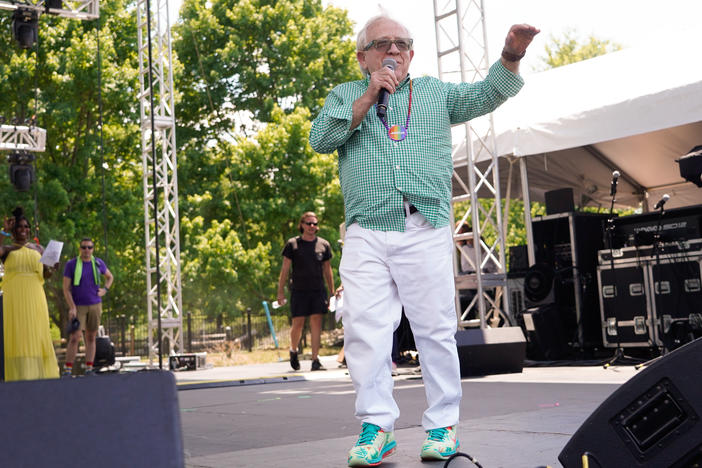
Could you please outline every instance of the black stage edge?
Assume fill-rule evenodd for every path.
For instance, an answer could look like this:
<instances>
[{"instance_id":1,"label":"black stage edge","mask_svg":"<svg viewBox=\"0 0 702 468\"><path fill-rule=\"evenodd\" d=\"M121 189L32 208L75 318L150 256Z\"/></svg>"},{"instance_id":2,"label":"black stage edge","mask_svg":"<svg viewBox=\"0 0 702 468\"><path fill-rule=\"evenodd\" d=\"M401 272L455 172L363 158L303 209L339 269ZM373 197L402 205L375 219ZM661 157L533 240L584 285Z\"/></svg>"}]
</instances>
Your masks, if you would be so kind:
<instances>
[{"instance_id":1,"label":"black stage edge","mask_svg":"<svg viewBox=\"0 0 702 468\"><path fill-rule=\"evenodd\" d=\"M572 437L558 457L565 468L581 468L584 453L589 457L589 466L602 467L615 467L678 468L698 466L702 463L702 426L700 419L702 404L700 381L702 374L702 339L697 339L654 361L620 387L598 407Z\"/></svg>"},{"instance_id":2,"label":"black stage edge","mask_svg":"<svg viewBox=\"0 0 702 468\"><path fill-rule=\"evenodd\" d=\"M508 373L522 373L526 350L526 341L520 327L499 327L497 328L459 330L455 335L460 365L461 377Z\"/></svg>"},{"instance_id":3,"label":"black stage edge","mask_svg":"<svg viewBox=\"0 0 702 468\"><path fill-rule=\"evenodd\" d=\"M122 468L127 467L184 468L184 455L179 408L174 376L169 372L149 371L129 374L102 375L90 377L12 382L0 384L0 413L2 420L0 427L0 467L79 467Z\"/></svg>"},{"instance_id":4,"label":"black stage edge","mask_svg":"<svg viewBox=\"0 0 702 468\"><path fill-rule=\"evenodd\" d=\"M4 326L3 303L3 296L0 290L0 381L4 381L5 372L4 359Z\"/></svg>"}]
</instances>

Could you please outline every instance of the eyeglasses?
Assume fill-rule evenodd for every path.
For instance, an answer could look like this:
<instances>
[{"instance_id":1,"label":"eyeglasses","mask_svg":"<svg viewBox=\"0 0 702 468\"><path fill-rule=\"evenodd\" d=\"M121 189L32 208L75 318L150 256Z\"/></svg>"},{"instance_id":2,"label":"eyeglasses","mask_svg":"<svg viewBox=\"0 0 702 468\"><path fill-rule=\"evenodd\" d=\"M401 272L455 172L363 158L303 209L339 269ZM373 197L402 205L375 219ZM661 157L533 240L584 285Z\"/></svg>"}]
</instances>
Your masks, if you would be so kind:
<instances>
[{"instance_id":1,"label":"eyeglasses","mask_svg":"<svg viewBox=\"0 0 702 468\"><path fill-rule=\"evenodd\" d=\"M316 222L307 222L303 223L309 226L318 226L318 223Z\"/></svg>"},{"instance_id":2,"label":"eyeglasses","mask_svg":"<svg viewBox=\"0 0 702 468\"><path fill-rule=\"evenodd\" d=\"M80 248L83 249L91 250L95 247L93 246L87 246L81 245Z\"/></svg>"},{"instance_id":3,"label":"eyeglasses","mask_svg":"<svg viewBox=\"0 0 702 468\"><path fill-rule=\"evenodd\" d=\"M404 52L411 50L413 43L413 39L397 39L393 40L385 39L377 39L379 40L374 40L367 44L363 49L363 51L367 51L373 48L379 51L384 52L388 52L394 43L399 51Z\"/></svg>"}]
</instances>

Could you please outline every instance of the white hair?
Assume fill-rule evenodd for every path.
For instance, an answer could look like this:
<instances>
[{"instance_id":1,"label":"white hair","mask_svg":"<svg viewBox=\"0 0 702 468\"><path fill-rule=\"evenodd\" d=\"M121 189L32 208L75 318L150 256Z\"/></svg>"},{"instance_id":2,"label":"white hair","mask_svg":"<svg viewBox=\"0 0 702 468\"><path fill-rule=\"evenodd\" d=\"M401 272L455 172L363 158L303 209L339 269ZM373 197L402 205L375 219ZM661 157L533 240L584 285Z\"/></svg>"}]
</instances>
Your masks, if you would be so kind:
<instances>
[{"instance_id":1,"label":"white hair","mask_svg":"<svg viewBox=\"0 0 702 468\"><path fill-rule=\"evenodd\" d=\"M357 36L356 49L359 52L364 51L364 47L367 46L367 29L378 21L384 20L388 20L402 27L406 31L408 38L412 39L411 33L405 25L399 21L389 16L387 13L384 12L379 15L370 18L359 32ZM368 77L370 75L367 69L365 69L359 64L360 69L364 76Z\"/></svg>"}]
</instances>

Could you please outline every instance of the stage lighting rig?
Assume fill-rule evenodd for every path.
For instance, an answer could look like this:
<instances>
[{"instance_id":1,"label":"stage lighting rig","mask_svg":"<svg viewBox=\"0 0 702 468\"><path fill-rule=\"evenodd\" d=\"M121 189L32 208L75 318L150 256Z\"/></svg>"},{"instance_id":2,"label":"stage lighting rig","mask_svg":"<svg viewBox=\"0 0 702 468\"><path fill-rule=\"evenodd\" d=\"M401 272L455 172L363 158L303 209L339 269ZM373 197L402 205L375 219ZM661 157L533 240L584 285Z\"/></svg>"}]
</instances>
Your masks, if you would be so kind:
<instances>
[{"instance_id":1,"label":"stage lighting rig","mask_svg":"<svg viewBox=\"0 0 702 468\"><path fill-rule=\"evenodd\" d=\"M677 162L679 163L680 175L686 180L702 188L702 144L691 149L689 153L681 157Z\"/></svg>"},{"instance_id":2,"label":"stage lighting rig","mask_svg":"<svg viewBox=\"0 0 702 468\"><path fill-rule=\"evenodd\" d=\"M36 158L33 154L27 151L17 151L9 154L8 157L10 180L15 187L16 190L21 192L28 191L31 185L35 180L35 175L34 168L32 164Z\"/></svg>"},{"instance_id":3,"label":"stage lighting rig","mask_svg":"<svg viewBox=\"0 0 702 468\"><path fill-rule=\"evenodd\" d=\"M22 151L41 152L45 151L46 135L46 130L36 126L16 125L12 125L0 124L0 150L15 151ZM4 121L4 117L0 120Z\"/></svg>"},{"instance_id":4,"label":"stage lighting rig","mask_svg":"<svg viewBox=\"0 0 702 468\"><path fill-rule=\"evenodd\" d=\"M19 43L20 47L27 49L32 48L37 41L38 35L38 18L39 14L36 10L27 8L19 7L13 12L12 19L12 30L14 39Z\"/></svg>"},{"instance_id":5,"label":"stage lighting rig","mask_svg":"<svg viewBox=\"0 0 702 468\"><path fill-rule=\"evenodd\" d=\"M28 10L36 12L37 16L47 13L63 17L84 20L92 20L99 17L99 0L25 0L21 3L15 0L0 0L0 10L8 10L12 11L23 10Z\"/></svg>"}]
</instances>

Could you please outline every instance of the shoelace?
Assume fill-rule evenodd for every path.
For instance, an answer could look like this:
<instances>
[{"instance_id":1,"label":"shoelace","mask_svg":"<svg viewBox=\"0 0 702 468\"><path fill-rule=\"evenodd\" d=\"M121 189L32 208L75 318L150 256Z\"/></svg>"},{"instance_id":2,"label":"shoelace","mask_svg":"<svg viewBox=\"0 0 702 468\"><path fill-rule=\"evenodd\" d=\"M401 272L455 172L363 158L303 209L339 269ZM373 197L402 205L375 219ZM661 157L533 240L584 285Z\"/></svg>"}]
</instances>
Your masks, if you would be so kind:
<instances>
[{"instance_id":1,"label":"shoelace","mask_svg":"<svg viewBox=\"0 0 702 468\"><path fill-rule=\"evenodd\" d=\"M371 424L365 424L363 426L362 431L356 444L358 446L363 445L367 445L372 443L380 429L379 427Z\"/></svg>"},{"instance_id":2,"label":"shoelace","mask_svg":"<svg viewBox=\"0 0 702 468\"><path fill-rule=\"evenodd\" d=\"M445 428L436 428L438 429L433 429L428 431L429 435L428 436L429 439L435 441L443 441L446 437L449 431Z\"/></svg>"}]
</instances>

